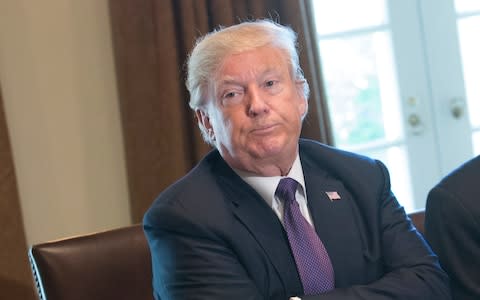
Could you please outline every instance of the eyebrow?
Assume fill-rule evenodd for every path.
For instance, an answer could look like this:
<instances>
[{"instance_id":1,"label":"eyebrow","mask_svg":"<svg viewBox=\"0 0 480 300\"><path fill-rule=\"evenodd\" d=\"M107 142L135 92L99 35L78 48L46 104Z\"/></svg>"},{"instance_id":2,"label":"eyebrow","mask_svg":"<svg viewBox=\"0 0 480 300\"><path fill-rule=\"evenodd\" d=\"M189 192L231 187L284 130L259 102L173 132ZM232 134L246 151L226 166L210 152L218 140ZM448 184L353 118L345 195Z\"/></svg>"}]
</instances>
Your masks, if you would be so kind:
<instances>
[{"instance_id":1,"label":"eyebrow","mask_svg":"<svg viewBox=\"0 0 480 300\"><path fill-rule=\"evenodd\" d=\"M242 80L229 75L227 75L220 79L219 83L218 81L219 86L224 85L239 85L242 81ZM264 70L259 73L259 77L264 77L268 76L272 74L281 74L281 73L278 68L271 68L271 67Z\"/></svg>"}]
</instances>

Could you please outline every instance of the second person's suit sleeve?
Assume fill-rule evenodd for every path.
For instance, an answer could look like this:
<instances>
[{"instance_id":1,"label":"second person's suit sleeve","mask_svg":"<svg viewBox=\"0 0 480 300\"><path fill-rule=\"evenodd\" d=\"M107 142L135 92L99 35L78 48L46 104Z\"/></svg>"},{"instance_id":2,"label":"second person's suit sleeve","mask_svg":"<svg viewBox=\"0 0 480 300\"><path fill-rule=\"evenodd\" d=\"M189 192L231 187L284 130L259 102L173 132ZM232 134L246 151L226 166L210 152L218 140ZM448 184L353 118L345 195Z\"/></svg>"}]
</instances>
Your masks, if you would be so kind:
<instances>
[{"instance_id":1,"label":"second person's suit sleeve","mask_svg":"<svg viewBox=\"0 0 480 300\"><path fill-rule=\"evenodd\" d=\"M451 277L452 289L452 294L456 297L467 300L472 299L477 299L480 294L480 279L477 277L480 269L480 259L471 259L474 254L470 255L461 255L465 254L478 252L480 248L480 241L478 238L479 227L473 215L460 199L442 187L435 187L428 195L426 214L426 236L433 249L438 255L442 265Z\"/></svg>"}]
</instances>

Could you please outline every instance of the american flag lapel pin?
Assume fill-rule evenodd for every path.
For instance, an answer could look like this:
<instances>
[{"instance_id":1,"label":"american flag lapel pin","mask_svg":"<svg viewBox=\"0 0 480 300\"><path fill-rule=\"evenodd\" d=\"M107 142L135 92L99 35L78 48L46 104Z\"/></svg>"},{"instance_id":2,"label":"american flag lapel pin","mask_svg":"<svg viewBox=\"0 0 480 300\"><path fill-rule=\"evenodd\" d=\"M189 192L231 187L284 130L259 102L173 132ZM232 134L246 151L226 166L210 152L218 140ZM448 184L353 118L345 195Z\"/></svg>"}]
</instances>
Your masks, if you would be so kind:
<instances>
[{"instance_id":1,"label":"american flag lapel pin","mask_svg":"<svg viewBox=\"0 0 480 300\"><path fill-rule=\"evenodd\" d=\"M328 197L332 202L338 200L342 199L341 198L337 191L327 191L325 192Z\"/></svg>"}]
</instances>

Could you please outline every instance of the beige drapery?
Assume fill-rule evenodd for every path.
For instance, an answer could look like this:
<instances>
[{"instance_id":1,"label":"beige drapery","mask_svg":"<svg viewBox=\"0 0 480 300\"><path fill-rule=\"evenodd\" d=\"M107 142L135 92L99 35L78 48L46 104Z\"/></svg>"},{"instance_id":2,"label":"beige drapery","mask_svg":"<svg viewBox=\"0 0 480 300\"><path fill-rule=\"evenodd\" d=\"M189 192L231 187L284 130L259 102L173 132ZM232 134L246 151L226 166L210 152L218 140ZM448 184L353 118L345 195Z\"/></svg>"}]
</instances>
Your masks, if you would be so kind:
<instances>
[{"instance_id":1,"label":"beige drapery","mask_svg":"<svg viewBox=\"0 0 480 300\"><path fill-rule=\"evenodd\" d=\"M27 257L27 248L20 205L13 161L3 103L2 95L0 89L0 246L0 298L5 299L11 299L34 300L34 288Z\"/></svg>"}]
</instances>

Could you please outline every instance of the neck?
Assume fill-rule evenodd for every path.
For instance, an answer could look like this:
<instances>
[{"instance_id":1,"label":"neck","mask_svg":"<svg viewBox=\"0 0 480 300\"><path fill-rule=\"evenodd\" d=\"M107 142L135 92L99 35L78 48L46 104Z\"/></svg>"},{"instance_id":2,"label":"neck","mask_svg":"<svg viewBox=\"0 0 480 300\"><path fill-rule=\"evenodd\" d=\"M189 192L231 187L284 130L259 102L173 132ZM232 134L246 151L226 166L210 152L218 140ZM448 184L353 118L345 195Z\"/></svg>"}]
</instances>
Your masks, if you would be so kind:
<instances>
[{"instance_id":1,"label":"neck","mask_svg":"<svg viewBox=\"0 0 480 300\"><path fill-rule=\"evenodd\" d=\"M288 155L282 155L281 157L271 158L249 158L244 161L240 160L232 160L224 157L225 160L232 168L260 176L268 177L277 176L286 176L290 172L297 155L297 151L292 154Z\"/></svg>"}]
</instances>

